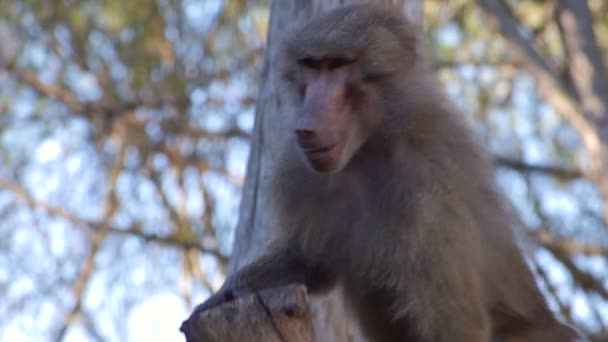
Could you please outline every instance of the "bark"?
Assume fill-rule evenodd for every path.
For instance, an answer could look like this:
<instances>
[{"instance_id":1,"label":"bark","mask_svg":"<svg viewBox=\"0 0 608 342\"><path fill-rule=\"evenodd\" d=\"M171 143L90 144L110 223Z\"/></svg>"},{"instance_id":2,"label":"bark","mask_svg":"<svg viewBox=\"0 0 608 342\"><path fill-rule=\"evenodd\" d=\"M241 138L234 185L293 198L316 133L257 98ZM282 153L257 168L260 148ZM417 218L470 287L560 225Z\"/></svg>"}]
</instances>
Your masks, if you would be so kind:
<instances>
[{"instance_id":1,"label":"bark","mask_svg":"<svg viewBox=\"0 0 608 342\"><path fill-rule=\"evenodd\" d=\"M268 289L238 299L234 301L202 313L197 317L184 323L182 330L187 336L188 341L223 342L259 341L270 342L314 342L312 323L305 286L289 286L284 288Z\"/></svg>"},{"instance_id":2,"label":"bark","mask_svg":"<svg viewBox=\"0 0 608 342\"><path fill-rule=\"evenodd\" d=\"M240 211L240 219L235 236L234 250L229 272L234 272L263 253L268 241L272 240L272 232L277 230L274 214L266 205L269 201L269 190L270 174L280 149L284 145L291 130L281 123L281 114L285 109L281 100L282 92L277 73L273 67L276 63L277 50L284 33L300 24L316 14L324 12L341 5L364 2L382 3L391 5L415 22L420 24L422 16L422 0L417 0L283 0L272 2L267 48L256 112L256 119L249 162ZM356 328L348 318L338 288L329 295L322 298L311 298L311 315L315 341L363 341ZM240 301L228 308L220 307L219 310L229 310L238 316L249 317L252 321L263 322L259 329L271 329L266 325L272 321L254 316L261 315L268 315L246 301ZM253 331L247 329L252 325L236 323L229 326L219 325L214 329L215 322L222 319L207 318L200 321L204 324L211 322L209 326L219 334L239 334L233 330L242 330L247 333L245 341L275 341L271 339L255 339L261 335L253 335ZM297 341L292 335L284 340ZM226 337L220 341L230 341ZM219 316L227 314L220 312ZM289 327L286 331L292 331Z\"/></svg>"}]
</instances>

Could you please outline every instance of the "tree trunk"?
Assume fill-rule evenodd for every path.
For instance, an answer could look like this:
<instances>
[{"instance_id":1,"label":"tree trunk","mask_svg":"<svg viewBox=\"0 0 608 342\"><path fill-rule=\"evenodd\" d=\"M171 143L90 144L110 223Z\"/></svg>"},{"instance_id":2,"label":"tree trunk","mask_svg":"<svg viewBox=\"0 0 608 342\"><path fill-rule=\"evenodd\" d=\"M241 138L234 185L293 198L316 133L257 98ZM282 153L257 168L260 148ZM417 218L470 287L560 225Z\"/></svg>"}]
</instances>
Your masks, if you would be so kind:
<instances>
[{"instance_id":1,"label":"tree trunk","mask_svg":"<svg viewBox=\"0 0 608 342\"><path fill-rule=\"evenodd\" d=\"M272 239L272 231L276 231L276 222L274 213L268 208L270 174L281 148L286 142L292 129L284 126L281 119L282 105L282 91L274 65L276 65L278 48L285 32L301 24L317 14L342 5L365 2L383 3L394 7L416 23L421 24L422 12L422 0L318 0L296 1L281 0L272 2L268 40L259 96L257 103L256 118L249 162L240 211L240 220L236 231L233 255L231 260L230 273L234 272L260 255L264 253L267 242ZM346 314L339 288L326 296L319 298L311 298L311 305L310 318L314 327L315 341L364 341ZM239 315L281 315L272 311L260 312L249 300L237 301ZM243 336L248 336L247 341L275 341L269 337L255 339L261 335L252 333ZM239 326L236 320L231 329L247 329L251 326ZM286 340L293 341L308 341L290 335ZM260 319L255 321L276 325L276 321ZM224 305L218 310L235 310L233 304L230 309ZM204 323L211 327L215 325L211 318ZM230 341L227 336L221 336L217 341ZM283 320L281 324L292 324L291 320ZM278 327L283 331L294 331L285 327ZM289 290L279 289L279 296ZM256 330L269 328L260 326Z\"/></svg>"}]
</instances>

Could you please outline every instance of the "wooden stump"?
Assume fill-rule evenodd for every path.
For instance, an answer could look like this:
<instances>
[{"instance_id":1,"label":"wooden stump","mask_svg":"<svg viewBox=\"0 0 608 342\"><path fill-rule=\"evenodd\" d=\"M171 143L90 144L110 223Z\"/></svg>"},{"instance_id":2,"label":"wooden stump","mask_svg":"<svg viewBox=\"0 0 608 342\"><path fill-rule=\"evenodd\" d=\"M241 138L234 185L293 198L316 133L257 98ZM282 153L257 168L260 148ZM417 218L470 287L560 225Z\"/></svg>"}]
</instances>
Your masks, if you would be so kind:
<instances>
[{"instance_id":1,"label":"wooden stump","mask_svg":"<svg viewBox=\"0 0 608 342\"><path fill-rule=\"evenodd\" d=\"M190 318L182 324L181 330L186 336L188 342L279 342L314 342L314 334L306 288L301 285L291 285L286 287L267 289L239 298L233 301L201 313L197 316Z\"/></svg>"}]
</instances>

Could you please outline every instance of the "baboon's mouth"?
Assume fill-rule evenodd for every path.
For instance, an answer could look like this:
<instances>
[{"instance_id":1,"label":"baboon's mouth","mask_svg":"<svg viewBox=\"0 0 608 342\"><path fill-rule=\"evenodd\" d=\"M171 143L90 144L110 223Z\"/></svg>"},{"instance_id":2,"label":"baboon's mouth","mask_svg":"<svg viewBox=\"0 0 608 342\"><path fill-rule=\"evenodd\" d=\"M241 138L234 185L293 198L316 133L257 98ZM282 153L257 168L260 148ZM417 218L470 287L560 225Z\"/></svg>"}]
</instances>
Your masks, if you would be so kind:
<instances>
[{"instance_id":1,"label":"baboon's mouth","mask_svg":"<svg viewBox=\"0 0 608 342\"><path fill-rule=\"evenodd\" d=\"M303 151L305 152L308 157L313 158L321 156L331 151L336 145L336 144L326 146L322 147L302 147Z\"/></svg>"}]
</instances>

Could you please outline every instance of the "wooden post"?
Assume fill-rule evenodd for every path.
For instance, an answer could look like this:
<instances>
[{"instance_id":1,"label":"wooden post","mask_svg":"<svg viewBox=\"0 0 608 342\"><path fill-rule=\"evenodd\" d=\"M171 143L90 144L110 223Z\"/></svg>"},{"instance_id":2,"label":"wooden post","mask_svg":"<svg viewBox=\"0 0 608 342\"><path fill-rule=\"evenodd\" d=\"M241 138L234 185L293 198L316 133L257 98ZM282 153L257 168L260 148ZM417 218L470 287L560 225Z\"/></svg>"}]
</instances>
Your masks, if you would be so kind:
<instances>
[{"instance_id":1,"label":"wooden post","mask_svg":"<svg viewBox=\"0 0 608 342\"><path fill-rule=\"evenodd\" d=\"M243 297L201 313L197 317L192 317L183 323L181 329L186 336L188 342L314 342L314 334L312 320L306 289L303 285L292 285L286 287L267 289Z\"/></svg>"}]
</instances>

